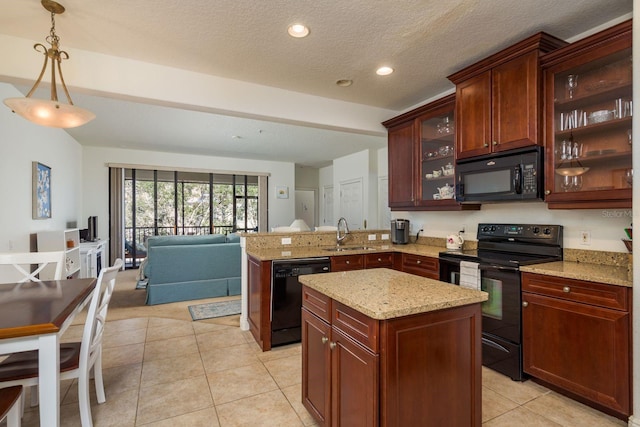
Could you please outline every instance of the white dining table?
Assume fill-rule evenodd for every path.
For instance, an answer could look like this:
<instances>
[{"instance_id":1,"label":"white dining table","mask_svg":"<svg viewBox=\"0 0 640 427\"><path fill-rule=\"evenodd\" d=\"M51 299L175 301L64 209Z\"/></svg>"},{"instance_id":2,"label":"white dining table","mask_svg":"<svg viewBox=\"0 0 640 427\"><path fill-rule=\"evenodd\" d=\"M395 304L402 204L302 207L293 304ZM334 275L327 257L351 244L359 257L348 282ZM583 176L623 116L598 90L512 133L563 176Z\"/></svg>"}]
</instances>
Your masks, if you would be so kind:
<instances>
[{"instance_id":1,"label":"white dining table","mask_svg":"<svg viewBox=\"0 0 640 427\"><path fill-rule=\"evenodd\" d=\"M52 281L0 284L0 354L7 354L17 352L35 350L39 352L39 402L40 426L60 427L60 373L59 368L61 336L90 299L96 284L96 278L89 279L71 279Z\"/></svg>"}]
</instances>

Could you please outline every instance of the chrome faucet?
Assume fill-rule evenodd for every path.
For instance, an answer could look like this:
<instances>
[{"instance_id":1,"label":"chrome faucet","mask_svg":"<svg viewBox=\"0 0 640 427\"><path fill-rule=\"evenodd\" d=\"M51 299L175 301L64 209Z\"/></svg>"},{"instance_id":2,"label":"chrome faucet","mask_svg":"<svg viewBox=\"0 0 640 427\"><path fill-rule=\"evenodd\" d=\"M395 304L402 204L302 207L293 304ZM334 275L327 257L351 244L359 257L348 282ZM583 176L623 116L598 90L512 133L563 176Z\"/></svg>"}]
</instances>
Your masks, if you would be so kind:
<instances>
[{"instance_id":1,"label":"chrome faucet","mask_svg":"<svg viewBox=\"0 0 640 427\"><path fill-rule=\"evenodd\" d=\"M343 217L342 217L338 220L337 229L337 245L340 245L350 232L347 224L347 220ZM345 225L344 226L344 232L341 236L341 224Z\"/></svg>"}]
</instances>

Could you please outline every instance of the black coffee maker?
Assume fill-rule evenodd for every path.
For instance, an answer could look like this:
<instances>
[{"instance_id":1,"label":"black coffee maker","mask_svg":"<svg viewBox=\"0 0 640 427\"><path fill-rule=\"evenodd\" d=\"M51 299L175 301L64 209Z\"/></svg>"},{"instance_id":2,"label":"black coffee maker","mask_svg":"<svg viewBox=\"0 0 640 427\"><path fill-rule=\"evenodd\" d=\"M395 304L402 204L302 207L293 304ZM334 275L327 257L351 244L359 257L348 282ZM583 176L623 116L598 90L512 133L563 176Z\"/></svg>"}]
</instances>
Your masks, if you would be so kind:
<instances>
[{"instance_id":1,"label":"black coffee maker","mask_svg":"<svg viewBox=\"0 0 640 427\"><path fill-rule=\"evenodd\" d=\"M394 244L405 244L409 243L410 221L406 219L395 219L391 221L391 242Z\"/></svg>"}]
</instances>

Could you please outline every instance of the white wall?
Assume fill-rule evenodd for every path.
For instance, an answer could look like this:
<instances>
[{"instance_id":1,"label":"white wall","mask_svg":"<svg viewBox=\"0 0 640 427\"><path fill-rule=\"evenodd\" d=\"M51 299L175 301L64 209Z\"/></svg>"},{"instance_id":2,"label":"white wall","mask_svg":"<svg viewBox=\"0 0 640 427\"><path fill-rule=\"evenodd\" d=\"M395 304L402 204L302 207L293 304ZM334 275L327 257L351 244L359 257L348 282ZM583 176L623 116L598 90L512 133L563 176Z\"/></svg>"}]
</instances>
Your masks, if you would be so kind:
<instances>
[{"instance_id":1,"label":"white wall","mask_svg":"<svg viewBox=\"0 0 640 427\"><path fill-rule=\"evenodd\" d=\"M411 222L412 234L416 234L419 226L423 226L424 232L420 235L439 237L445 237L449 234L459 231L464 224L465 230L463 237L475 241L478 223L488 222L501 223L518 223L559 224L564 226L564 247L588 250L597 250L619 252L627 252L621 239L625 237L624 228L629 227L632 221L631 211L607 209L595 210L555 210L547 209L547 205L543 202L484 204L479 211L416 212L408 212L396 211L392 212L392 218L408 218ZM582 245L579 237L582 230L591 232L591 245Z\"/></svg>"},{"instance_id":2,"label":"white wall","mask_svg":"<svg viewBox=\"0 0 640 427\"><path fill-rule=\"evenodd\" d=\"M68 223L74 223L79 220L82 199L81 188L83 166L81 160L81 146L63 130L35 125L13 113L2 103L0 109L0 187L0 198L2 206L0 210L0 252L14 251L30 251L30 235L41 231L67 228ZM32 191L32 161L40 162L52 168L51 196L52 200L52 219L33 220L31 199ZM0 83L0 99L24 96L11 85Z\"/></svg>"},{"instance_id":3,"label":"white wall","mask_svg":"<svg viewBox=\"0 0 640 427\"><path fill-rule=\"evenodd\" d=\"M131 164L132 165L198 169L215 171L269 173L268 195L269 209L269 226L290 224L294 219L295 204L294 196L295 174L293 163L261 161L241 159L144 151L95 147L85 147L83 153L83 160L84 170L82 191L83 199L83 219L93 214L98 216L99 237L108 236L108 191L109 187L107 163ZM289 186L289 199L276 199L275 186Z\"/></svg>"}]
</instances>

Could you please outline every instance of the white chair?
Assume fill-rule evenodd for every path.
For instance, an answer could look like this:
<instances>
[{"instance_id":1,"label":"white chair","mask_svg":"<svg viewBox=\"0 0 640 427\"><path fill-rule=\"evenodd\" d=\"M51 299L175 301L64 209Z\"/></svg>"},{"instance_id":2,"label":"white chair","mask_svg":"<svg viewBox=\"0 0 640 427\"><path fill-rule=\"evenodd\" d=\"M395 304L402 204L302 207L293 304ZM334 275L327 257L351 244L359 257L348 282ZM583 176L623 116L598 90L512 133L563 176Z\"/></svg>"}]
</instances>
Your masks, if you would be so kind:
<instances>
[{"instance_id":1,"label":"white chair","mask_svg":"<svg viewBox=\"0 0 640 427\"><path fill-rule=\"evenodd\" d=\"M14 386L11 387L0 389L0 422L6 418L7 422L7 427L21 427L21 405L23 386Z\"/></svg>"},{"instance_id":2,"label":"white chair","mask_svg":"<svg viewBox=\"0 0 640 427\"><path fill-rule=\"evenodd\" d=\"M60 380L78 378L79 408L83 427L92 427L92 422L89 393L89 382L92 369L95 380L95 385L98 403L104 403L106 400L102 375L102 341L108 306L115 285L117 272L123 267L123 259L117 259L112 267L101 270L89 306L81 342L67 343L60 344ZM38 385L38 351L28 351L13 354L0 363L0 387L6 387L15 385L34 386Z\"/></svg>"},{"instance_id":3,"label":"white chair","mask_svg":"<svg viewBox=\"0 0 640 427\"><path fill-rule=\"evenodd\" d=\"M19 271L23 278L16 283L21 283L29 281L38 282L42 281L37 276L48 264L55 264L54 280L59 280L63 278L65 259L64 251L47 252L0 253L0 265L12 265L15 269ZM38 268L32 272L30 271L33 264L37 264Z\"/></svg>"}]
</instances>

